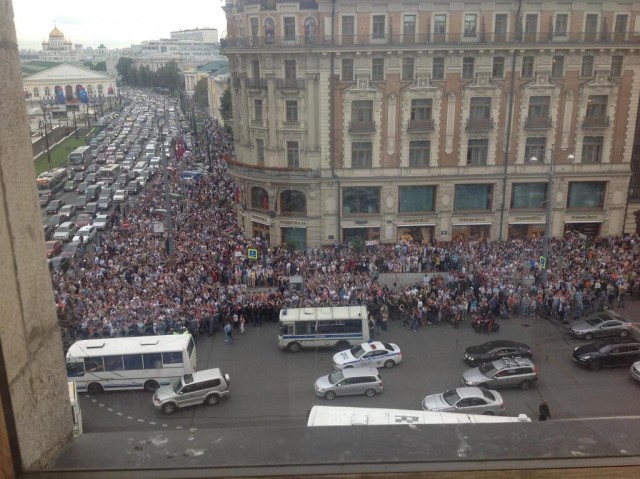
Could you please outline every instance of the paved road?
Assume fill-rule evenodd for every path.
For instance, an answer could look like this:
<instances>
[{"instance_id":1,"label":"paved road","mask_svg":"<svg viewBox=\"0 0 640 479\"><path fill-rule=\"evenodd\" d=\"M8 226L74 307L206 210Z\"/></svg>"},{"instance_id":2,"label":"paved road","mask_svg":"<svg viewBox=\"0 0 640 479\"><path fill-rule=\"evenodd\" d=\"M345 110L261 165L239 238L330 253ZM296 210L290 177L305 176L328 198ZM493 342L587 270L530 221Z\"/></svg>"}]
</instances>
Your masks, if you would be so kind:
<instances>
[{"instance_id":1,"label":"paved road","mask_svg":"<svg viewBox=\"0 0 640 479\"><path fill-rule=\"evenodd\" d=\"M261 328L249 327L245 335L238 336L232 346L225 345L221 335L200 338L197 347L199 369L218 366L231 375L231 396L214 408L197 407L183 410L170 417L164 416L153 408L150 394L143 392L122 392L108 393L92 398L83 395L81 402L85 430L96 432L120 430L249 427L284 427L304 424L308 410L315 404L413 409L419 409L425 395L442 391L460 385L461 374L467 367L461 359L464 348L494 338L520 340L534 347L534 362L540 371L537 386L527 390L502 390L508 415L524 413L535 419L542 398L549 403L554 420L637 415L638 385L631 379L627 368L591 372L576 367L571 360L572 348L583 343L566 335L566 327L551 321L518 318L502 321L499 333L477 334L465 323L457 330L446 324L428 326L416 332L411 332L394 322L381 338L400 344L403 351L404 362L393 370L382 370L385 392L373 398L355 397L338 398L331 402L314 396L312 386L316 378L331 371L332 350L309 350L294 354L280 351L276 344L276 324L266 324ZM623 311L639 321L638 302L632 302Z\"/></svg>"}]
</instances>

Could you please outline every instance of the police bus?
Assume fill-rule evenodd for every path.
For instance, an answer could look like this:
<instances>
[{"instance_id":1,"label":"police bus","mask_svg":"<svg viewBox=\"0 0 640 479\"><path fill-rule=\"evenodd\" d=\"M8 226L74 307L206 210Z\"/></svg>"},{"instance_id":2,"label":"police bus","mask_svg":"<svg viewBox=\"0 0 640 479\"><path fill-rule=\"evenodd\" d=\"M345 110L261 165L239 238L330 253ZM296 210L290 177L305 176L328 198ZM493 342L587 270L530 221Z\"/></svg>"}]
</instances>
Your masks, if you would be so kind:
<instances>
[{"instance_id":1,"label":"police bus","mask_svg":"<svg viewBox=\"0 0 640 479\"><path fill-rule=\"evenodd\" d=\"M367 311L365 306L329 306L325 307L305 308L290 308L281 310L279 318L278 339L278 347L295 353L304 347L335 347L342 350L369 340L369 332Z\"/></svg>"},{"instance_id":2,"label":"police bus","mask_svg":"<svg viewBox=\"0 0 640 479\"><path fill-rule=\"evenodd\" d=\"M68 156L69 168L73 171L84 171L88 167L91 162L92 158L92 148L89 146L83 146L77 148L71 152Z\"/></svg>"},{"instance_id":3,"label":"police bus","mask_svg":"<svg viewBox=\"0 0 640 479\"><path fill-rule=\"evenodd\" d=\"M92 395L105 391L141 389L153 392L161 386L169 385L184 375L196 371L196 352L194 340L190 334L170 335L112 338L83 340L75 342L67 351L66 362L68 380L76 382L78 392L87 392Z\"/></svg>"}]
</instances>

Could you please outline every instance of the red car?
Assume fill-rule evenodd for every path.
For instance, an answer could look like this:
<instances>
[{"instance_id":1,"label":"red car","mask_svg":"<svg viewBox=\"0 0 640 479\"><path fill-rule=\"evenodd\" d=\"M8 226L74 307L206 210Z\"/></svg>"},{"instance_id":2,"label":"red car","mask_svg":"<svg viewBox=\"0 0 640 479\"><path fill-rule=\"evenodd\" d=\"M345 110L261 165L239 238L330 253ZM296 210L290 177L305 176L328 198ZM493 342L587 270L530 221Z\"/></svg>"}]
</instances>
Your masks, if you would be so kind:
<instances>
[{"instance_id":1,"label":"red car","mask_svg":"<svg viewBox=\"0 0 640 479\"><path fill-rule=\"evenodd\" d=\"M46 256L49 260L50 259L56 256L61 252L63 248L63 244L61 241L57 240L51 240L46 242Z\"/></svg>"}]
</instances>

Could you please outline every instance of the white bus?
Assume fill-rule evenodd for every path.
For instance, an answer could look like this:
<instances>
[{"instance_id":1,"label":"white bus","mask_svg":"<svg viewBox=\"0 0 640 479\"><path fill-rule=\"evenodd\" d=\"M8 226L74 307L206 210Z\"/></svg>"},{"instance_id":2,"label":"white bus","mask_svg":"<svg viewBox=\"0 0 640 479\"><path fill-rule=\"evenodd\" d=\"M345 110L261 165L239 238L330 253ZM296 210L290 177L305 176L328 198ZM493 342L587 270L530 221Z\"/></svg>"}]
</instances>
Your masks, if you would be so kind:
<instances>
[{"instance_id":1,"label":"white bus","mask_svg":"<svg viewBox=\"0 0 640 479\"><path fill-rule=\"evenodd\" d=\"M351 346L369 341L368 314L365 306L326 306L328 307L304 308L291 308L281 310L279 318L278 343L280 348L293 352L297 352L303 347L335 347L339 349L346 349Z\"/></svg>"},{"instance_id":2,"label":"white bus","mask_svg":"<svg viewBox=\"0 0 640 479\"><path fill-rule=\"evenodd\" d=\"M89 146L83 146L77 148L71 152L68 156L69 166L70 170L75 171L84 171L88 167L91 162L92 158L92 148Z\"/></svg>"},{"instance_id":3,"label":"white bus","mask_svg":"<svg viewBox=\"0 0 640 479\"><path fill-rule=\"evenodd\" d=\"M314 406L311 410L308 417L307 426L356 426L379 425L409 425L432 424L473 424L496 423L524 423L531 422L530 418L523 413L516 417L478 415L456 413L428 412L420 410L411 410L376 408L343 407L323 406Z\"/></svg>"},{"instance_id":4,"label":"white bus","mask_svg":"<svg viewBox=\"0 0 640 479\"><path fill-rule=\"evenodd\" d=\"M116 164L111 164L98 169L98 181L104 181L109 184L113 184L121 173L122 169L120 165Z\"/></svg>"},{"instance_id":5,"label":"white bus","mask_svg":"<svg viewBox=\"0 0 640 479\"><path fill-rule=\"evenodd\" d=\"M171 384L182 376L196 371L196 350L194 340L190 334L151 336L82 340L74 343L69 349L66 356L67 375L69 380L76 383L78 391L98 394L106 390L143 389L147 391L154 391L162 386Z\"/></svg>"}]
</instances>

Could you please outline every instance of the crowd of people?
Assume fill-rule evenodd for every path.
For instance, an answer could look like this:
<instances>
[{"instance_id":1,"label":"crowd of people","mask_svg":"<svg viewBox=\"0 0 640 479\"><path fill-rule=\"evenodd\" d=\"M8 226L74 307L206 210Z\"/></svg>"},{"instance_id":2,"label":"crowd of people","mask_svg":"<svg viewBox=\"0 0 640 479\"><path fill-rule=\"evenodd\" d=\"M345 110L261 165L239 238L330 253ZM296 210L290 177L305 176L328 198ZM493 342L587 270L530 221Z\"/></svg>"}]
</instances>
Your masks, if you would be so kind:
<instances>
[{"instance_id":1,"label":"crowd of people","mask_svg":"<svg viewBox=\"0 0 640 479\"><path fill-rule=\"evenodd\" d=\"M86 253L70 270L53 272L52 278L60 321L67 341L86 338L181 333L212 334L227 323L233 332L268 321L276 321L283 307L366 304L375 326L386 329L389 319L414 329L430 324L448 321L455 325L476 314L501 316L551 314L567 321L605 307L623 306L625 295L640 300L640 238L636 236L589 238L573 234L552 241L546 286L540 280L541 239L522 239L503 241L418 242L405 238L392 245L367 246L363 251L352 245L312 246L296 251L284 246L267 245L261 237L250 238L236 222L236 183L226 168L225 156L233 154L233 139L214 121L207 121L208 148L203 139L193 153L177 161L170 173L175 256L170 259L164 234L153 233L153 222L163 221L163 182L156 178L116 216L112 232L86 248ZM210 171L199 180L180 180L179 171L190 167L190 163L205 163ZM421 273L423 280L410 284L400 279L407 272ZM288 288L291 275L304 277L303 289ZM377 278L381 272L393 275L393 284L381 286ZM247 258L248 247L260 251L258 260Z\"/></svg>"}]
</instances>

